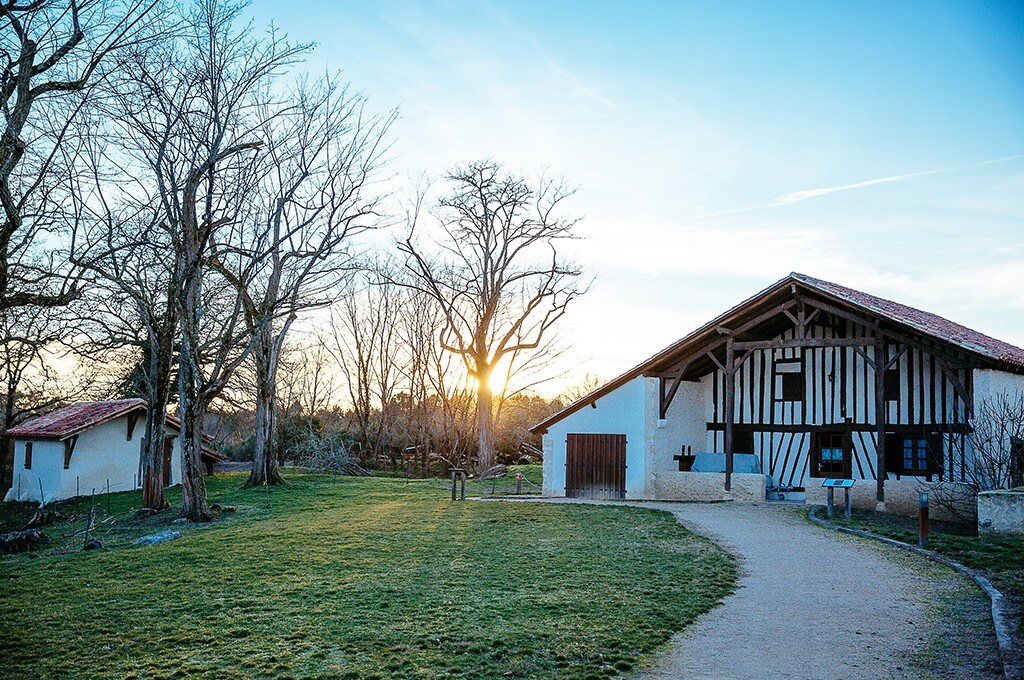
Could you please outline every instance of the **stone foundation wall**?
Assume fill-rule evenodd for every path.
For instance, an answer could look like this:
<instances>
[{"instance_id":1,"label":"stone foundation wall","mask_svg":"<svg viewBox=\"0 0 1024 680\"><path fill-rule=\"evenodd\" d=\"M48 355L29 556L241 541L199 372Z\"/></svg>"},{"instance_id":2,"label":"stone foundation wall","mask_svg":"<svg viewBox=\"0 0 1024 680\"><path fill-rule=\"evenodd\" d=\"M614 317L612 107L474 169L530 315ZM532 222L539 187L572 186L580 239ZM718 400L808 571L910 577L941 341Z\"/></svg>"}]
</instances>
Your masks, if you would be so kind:
<instances>
[{"instance_id":1,"label":"stone foundation wall","mask_svg":"<svg viewBox=\"0 0 1024 680\"><path fill-rule=\"evenodd\" d=\"M885 484L885 497L884 512L910 517L918 517L920 491L929 491L929 517L934 520L943 521L953 521L974 515L974 509L965 505L955 513L949 508L937 503L935 488L939 485L933 482L913 480L888 480ZM858 480L851 490L851 501L854 508L865 510L875 510L877 505L875 480ZM820 480L808 479L809 484L806 488L806 504L811 505L826 505L827 490L820 486ZM842 506L844 495L843 489L835 489L835 501L838 508Z\"/></svg>"},{"instance_id":2,"label":"stone foundation wall","mask_svg":"<svg viewBox=\"0 0 1024 680\"><path fill-rule=\"evenodd\" d=\"M738 473L732 475L731 491L725 492L725 473L679 472L675 471L652 474L650 482L651 498L659 500L708 501L731 500L741 502L763 502L765 497L766 477L760 474Z\"/></svg>"},{"instance_id":3,"label":"stone foundation wall","mask_svg":"<svg viewBox=\"0 0 1024 680\"><path fill-rule=\"evenodd\" d=\"M1024 491L987 491L980 493L977 500L978 526L979 533L1011 533L1024 535Z\"/></svg>"}]
</instances>

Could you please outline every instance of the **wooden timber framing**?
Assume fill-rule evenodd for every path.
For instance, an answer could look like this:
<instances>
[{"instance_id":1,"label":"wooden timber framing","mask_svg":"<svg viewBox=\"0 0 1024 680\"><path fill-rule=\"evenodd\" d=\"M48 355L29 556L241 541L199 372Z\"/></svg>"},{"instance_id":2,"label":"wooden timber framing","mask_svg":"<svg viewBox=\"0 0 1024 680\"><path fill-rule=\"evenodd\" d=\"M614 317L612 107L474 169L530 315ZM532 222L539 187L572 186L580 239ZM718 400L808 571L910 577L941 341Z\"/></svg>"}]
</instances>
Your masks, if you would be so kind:
<instances>
[{"instance_id":1,"label":"wooden timber framing","mask_svg":"<svg viewBox=\"0 0 1024 680\"><path fill-rule=\"evenodd\" d=\"M830 370L823 355L813 370L831 382L839 372L842 419L852 449L855 440L865 447L862 435L870 433L875 451L874 464L855 455L854 463L860 474L870 473L876 479L876 499L882 503L885 498L887 432L901 432L909 436L921 432L922 424L890 424L884 387L886 371L908 361L908 352L917 349L917 362L927 355L936 368L931 377L932 384L927 395L923 382L916 387L921 392L916 403L923 417L926 400L930 399L929 418L936 419L935 382L948 383L968 414L974 399L966 384L957 377L956 370L964 370L968 376L980 363L963 354L946 350L940 345L922 342L904 333L884 327L878 319L837 307L812 295L795 292L793 298L732 327L721 325L715 326L716 336L709 343L679 357L672 368L660 373L659 419L664 419L682 381L697 379L692 368L702 357L722 375L722 424L707 423L708 432L723 432L722 450L725 454L725 490L731 490L737 431L768 434L770 444L775 434L800 435L799 452L807 442L806 436L818 431L834 430L835 425L774 423L775 406L769 406L768 426L737 422L737 395L742 400L745 394L737 388L737 373L753 352L797 351L797 355L778 359L812 357L806 352L833 350ZM854 423L847 416L846 400L853 397L848 396L845 353L837 369L835 351L848 349L861 358L874 374L871 382L874 423ZM963 436L970 430L966 423L941 424L937 422L927 425L945 436ZM771 338L750 338L759 326L781 318L787 321L783 327L775 323ZM814 337L809 330L816 325L837 331L835 337ZM908 373L908 413L913 416L915 388ZM766 398L766 387L756 390L750 381L750 403ZM842 322L861 327L865 335L848 334ZM781 466L784 474L794 442L790 440ZM779 336L780 331L788 326L793 337ZM866 378L859 389L866 390L869 382ZM766 369L761 368L760 379L763 384ZM775 393L774 376L770 392ZM791 470L789 482L795 481Z\"/></svg>"},{"instance_id":2,"label":"wooden timber framing","mask_svg":"<svg viewBox=\"0 0 1024 680\"><path fill-rule=\"evenodd\" d=\"M886 454L885 446L886 436L887 404L884 391L884 385L886 366L885 346L884 337L876 335L874 369L875 373L874 380L875 413L876 429L876 499L879 503L884 502L884 485L887 477Z\"/></svg>"}]
</instances>

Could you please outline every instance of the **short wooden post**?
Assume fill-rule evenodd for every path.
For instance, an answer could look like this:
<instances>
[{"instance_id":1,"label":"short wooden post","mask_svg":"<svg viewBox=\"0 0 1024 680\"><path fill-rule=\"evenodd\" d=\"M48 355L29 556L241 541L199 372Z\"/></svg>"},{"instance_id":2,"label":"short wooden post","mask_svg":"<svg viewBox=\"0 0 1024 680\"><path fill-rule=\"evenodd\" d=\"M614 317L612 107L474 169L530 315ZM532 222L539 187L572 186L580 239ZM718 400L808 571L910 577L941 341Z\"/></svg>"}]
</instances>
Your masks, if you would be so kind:
<instances>
[{"instance_id":1,"label":"short wooden post","mask_svg":"<svg viewBox=\"0 0 1024 680\"><path fill-rule=\"evenodd\" d=\"M830 486L827 489L827 514L830 519L834 516L834 488Z\"/></svg>"},{"instance_id":2,"label":"short wooden post","mask_svg":"<svg viewBox=\"0 0 1024 680\"><path fill-rule=\"evenodd\" d=\"M516 479L516 495L522 495L523 477L522 473L516 473L515 477Z\"/></svg>"},{"instance_id":3,"label":"short wooden post","mask_svg":"<svg viewBox=\"0 0 1024 680\"><path fill-rule=\"evenodd\" d=\"M844 512L846 520L850 521L852 517L852 512L851 489L846 487L844 490L845 494L844 503Z\"/></svg>"},{"instance_id":4,"label":"short wooden post","mask_svg":"<svg viewBox=\"0 0 1024 680\"><path fill-rule=\"evenodd\" d=\"M454 467L450 468L452 485L451 490L451 500L455 501L456 499L465 500L466 490L466 474L464 469ZM457 490L457 486L462 488Z\"/></svg>"},{"instance_id":5,"label":"short wooden post","mask_svg":"<svg viewBox=\"0 0 1024 680\"><path fill-rule=\"evenodd\" d=\"M929 542L929 505L928 494L925 490L919 493L919 543L920 547L927 547Z\"/></svg>"}]
</instances>

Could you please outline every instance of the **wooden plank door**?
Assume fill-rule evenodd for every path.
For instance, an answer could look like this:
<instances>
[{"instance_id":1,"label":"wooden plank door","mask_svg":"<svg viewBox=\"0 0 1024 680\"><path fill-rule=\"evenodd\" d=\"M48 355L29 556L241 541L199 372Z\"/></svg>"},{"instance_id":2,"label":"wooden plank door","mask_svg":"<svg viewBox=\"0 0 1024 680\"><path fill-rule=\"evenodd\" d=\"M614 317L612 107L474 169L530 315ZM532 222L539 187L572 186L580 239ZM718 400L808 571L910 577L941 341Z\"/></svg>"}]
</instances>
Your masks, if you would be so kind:
<instances>
[{"instance_id":1,"label":"wooden plank door","mask_svg":"<svg viewBox=\"0 0 1024 680\"><path fill-rule=\"evenodd\" d=\"M606 499L619 500L625 498L626 448L626 434L568 434L566 441L566 496L573 498Z\"/></svg>"}]
</instances>

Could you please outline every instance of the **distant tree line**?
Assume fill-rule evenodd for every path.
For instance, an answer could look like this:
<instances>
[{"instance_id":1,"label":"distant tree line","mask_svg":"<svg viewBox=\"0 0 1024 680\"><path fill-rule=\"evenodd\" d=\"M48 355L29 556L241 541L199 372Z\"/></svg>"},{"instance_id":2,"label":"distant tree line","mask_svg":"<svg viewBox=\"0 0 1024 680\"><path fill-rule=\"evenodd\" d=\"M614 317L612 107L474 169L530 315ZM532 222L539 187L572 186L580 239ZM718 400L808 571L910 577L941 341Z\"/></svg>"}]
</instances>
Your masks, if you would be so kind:
<instances>
[{"instance_id":1,"label":"distant tree line","mask_svg":"<svg viewBox=\"0 0 1024 680\"><path fill-rule=\"evenodd\" d=\"M302 67L312 47L245 20L245 4L215 0L171 4L131 0L44 0L0 3L0 37L6 57L0 89L6 115L0 143L0 390L4 430L50 407L81 398L141 396L150 404L140 463L144 508L165 508L162 477L165 412L181 419L183 514L197 521L211 518L199 457L205 436L229 429L221 443L254 461L248 484L279 484L281 460L344 455L366 467L431 469L451 465L489 466L539 453L526 427L563 403L537 397L534 388L553 377L561 346L555 328L571 302L587 290L580 268L565 257L564 242L575 237L576 219L563 213L573 191L558 179L522 177L489 160L468 163L421 187L408 206L400 206L386 188L391 126L397 114L371 115L365 97L335 75L311 76ZM11 443L0 438L4 479L9 484ZM389 241L359 236L382 228L399 235Z\"/></svg>"}]
</instances>

